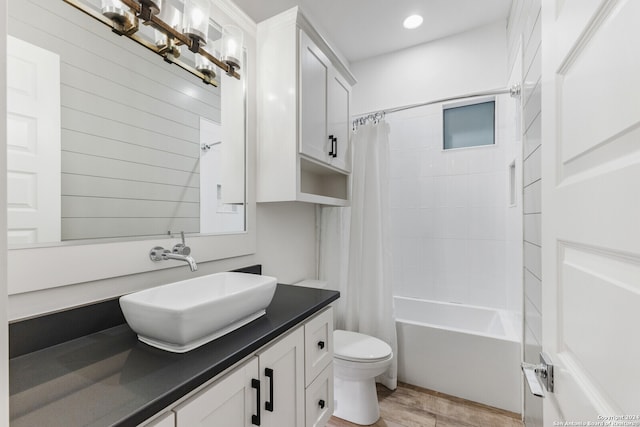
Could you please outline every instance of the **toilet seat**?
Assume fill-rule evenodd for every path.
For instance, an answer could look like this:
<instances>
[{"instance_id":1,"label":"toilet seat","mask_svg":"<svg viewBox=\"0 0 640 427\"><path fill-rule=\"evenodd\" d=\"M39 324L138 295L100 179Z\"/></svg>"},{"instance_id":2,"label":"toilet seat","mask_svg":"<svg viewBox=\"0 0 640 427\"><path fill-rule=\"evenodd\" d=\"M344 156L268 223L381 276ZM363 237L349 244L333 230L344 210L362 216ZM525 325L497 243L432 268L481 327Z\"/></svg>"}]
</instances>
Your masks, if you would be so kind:
<instances>
[{"instance_id":1,"label":"toilet seat","mask_svg":"<svg viewBox=\"0 0 640 427\"><path fill-rule=\"evenodd\" d=\"M385 360L391 357L392 353L391 347L383 341L377 338L355 332L340 330L334 330L334 357L342 360L365 363L370 362L377 362Z\"/></svg>"}]
</instances>

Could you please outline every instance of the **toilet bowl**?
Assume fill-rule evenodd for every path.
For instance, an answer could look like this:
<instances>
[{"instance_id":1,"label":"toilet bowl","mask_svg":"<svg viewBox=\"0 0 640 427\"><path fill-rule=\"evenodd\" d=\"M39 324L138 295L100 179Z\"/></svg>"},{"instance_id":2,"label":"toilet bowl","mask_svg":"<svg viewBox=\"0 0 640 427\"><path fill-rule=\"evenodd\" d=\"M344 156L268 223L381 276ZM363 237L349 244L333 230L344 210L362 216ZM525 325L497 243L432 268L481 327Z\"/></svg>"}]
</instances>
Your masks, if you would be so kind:
<instances>
[{"instance_id":1,"label":"toilet bowl","mask_svg":"<svg viewBox=\"0 0 640 427\"><path fill-rule=\"evenodd\" d=\"M392 349L388 344L381 340L364 334L341 330L334 330L334 396L336 404L333 416L361 425L372 425L378 420L380 415L375 382L375 377L385 372L390 365L393 355Z\"/></svg>"}]
</instances>

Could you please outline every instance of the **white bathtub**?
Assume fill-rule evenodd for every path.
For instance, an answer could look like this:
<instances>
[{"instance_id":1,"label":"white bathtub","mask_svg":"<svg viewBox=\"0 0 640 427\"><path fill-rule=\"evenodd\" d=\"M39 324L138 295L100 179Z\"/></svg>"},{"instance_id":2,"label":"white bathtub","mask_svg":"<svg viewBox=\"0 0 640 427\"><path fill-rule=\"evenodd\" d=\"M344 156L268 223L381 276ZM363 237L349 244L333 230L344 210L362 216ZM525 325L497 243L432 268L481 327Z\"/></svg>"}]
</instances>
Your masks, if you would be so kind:
<instances>
[{"instance_id":1,"label":"white bathtub","mask_svg":"<svg viewBox=\"0 0 640 427\"><path fill-rule=\"evenodd\" d=\"M396 314L396 325L398 337L398 377L400 381L514 412L521 413L521 393L519 321L517 315L503 310L402 297L394 297Z\"/></svg>"}]
</instances>

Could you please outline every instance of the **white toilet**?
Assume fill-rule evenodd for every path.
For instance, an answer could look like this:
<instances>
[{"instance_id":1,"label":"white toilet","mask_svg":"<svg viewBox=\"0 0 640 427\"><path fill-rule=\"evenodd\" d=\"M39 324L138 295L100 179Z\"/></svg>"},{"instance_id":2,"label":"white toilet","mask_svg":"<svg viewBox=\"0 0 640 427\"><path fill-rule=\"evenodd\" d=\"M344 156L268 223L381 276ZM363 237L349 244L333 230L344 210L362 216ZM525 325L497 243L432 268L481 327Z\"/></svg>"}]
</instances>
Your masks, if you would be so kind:
<instances>
[{"instance_id":1,"label":"white toilet","mask_svg":"<svg viewBox=\"0 0 640 427\"><path fill-rule=\"evenodd\" d=\"M391 347L380 339L359 333L341 330L334 330L334 398L336 402L334 416L361 425L372 425L378 420L380 415L375 382L375 377L386 371L390 365L393 355Z\"/></svg>"}]
</instances>

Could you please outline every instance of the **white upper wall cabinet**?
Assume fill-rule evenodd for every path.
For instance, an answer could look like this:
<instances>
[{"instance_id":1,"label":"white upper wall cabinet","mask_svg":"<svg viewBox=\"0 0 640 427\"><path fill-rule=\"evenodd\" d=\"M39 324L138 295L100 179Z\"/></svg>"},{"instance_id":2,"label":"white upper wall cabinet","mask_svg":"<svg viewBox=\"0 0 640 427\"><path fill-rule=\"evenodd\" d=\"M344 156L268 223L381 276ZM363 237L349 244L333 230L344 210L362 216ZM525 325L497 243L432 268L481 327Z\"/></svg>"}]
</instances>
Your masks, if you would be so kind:
<instances>
[{"instance_id":1,"label":"white upper wall cabinet","mask_svg":"<svg viewBox=\"0 0 640 427\"><path fill-rule=\"evenodd\" d=\"M301 201L340 206L348 205L349 199L350 147L349 141L350 93L355 79L339 57L313 28L296 7L258 24L258 67L259 71L258 94L258 189L257 198L258 202Z\"/></svg>"}]
</instances>

